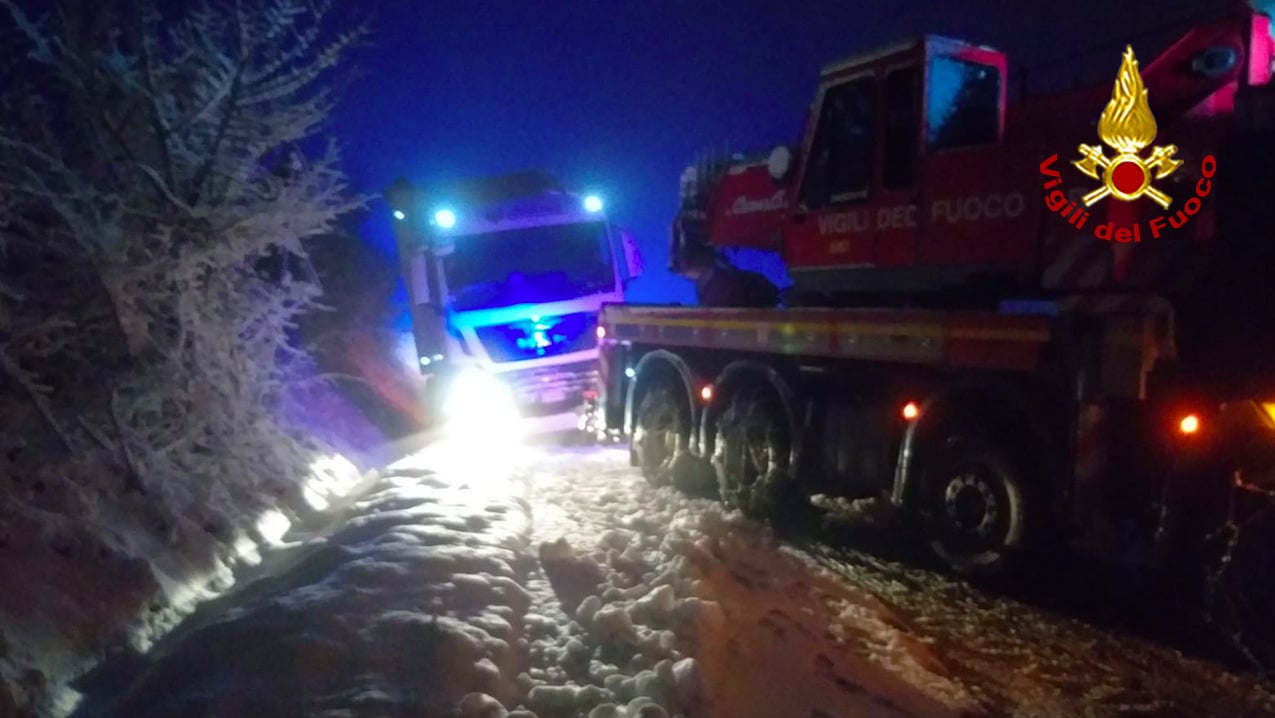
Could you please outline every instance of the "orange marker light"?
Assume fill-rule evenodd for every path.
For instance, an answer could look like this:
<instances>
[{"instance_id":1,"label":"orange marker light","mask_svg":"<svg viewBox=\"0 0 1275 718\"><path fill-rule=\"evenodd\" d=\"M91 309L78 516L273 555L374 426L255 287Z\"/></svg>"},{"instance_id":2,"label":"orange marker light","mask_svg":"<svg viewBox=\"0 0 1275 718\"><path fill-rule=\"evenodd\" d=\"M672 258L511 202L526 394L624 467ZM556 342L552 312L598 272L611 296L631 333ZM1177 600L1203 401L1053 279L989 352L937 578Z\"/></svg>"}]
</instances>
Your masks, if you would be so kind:
<instances>
[{"instance_id":1,"label":"orange marker light","mask_svg":"<svg viewBox=\"0 0 1275 718\"><path fill-rule=\"evenodd\" d=\"M1178 428L1181 434L1186 435L1192 435L1197 433L1201 427L1201 423L1198 417L1194 414L1188 414L1179 421Z\"/></svg>"},{"instance_id":2,"label":"orange marker light","mask_svg":"<svg viewBox=\"0 0 1275 718\"><path fill-rule=\"evenodd\" d=\"M904 419L910 421L916 419L919 415L920 412L919 407L915 402L907 402L902 408L901 412Z\"/></svg>"},{"instance_id":3,"label":"orange marker light","mask_svg":"<svg viewBox=\"0 0 1275 718\"><path fill-rule=\"evenodd\" d=\"M706 385L700 389L700 395L703 401L708 402L712 400L713 394L713 387L710 385Z\"/></svg>"}]
</instances>

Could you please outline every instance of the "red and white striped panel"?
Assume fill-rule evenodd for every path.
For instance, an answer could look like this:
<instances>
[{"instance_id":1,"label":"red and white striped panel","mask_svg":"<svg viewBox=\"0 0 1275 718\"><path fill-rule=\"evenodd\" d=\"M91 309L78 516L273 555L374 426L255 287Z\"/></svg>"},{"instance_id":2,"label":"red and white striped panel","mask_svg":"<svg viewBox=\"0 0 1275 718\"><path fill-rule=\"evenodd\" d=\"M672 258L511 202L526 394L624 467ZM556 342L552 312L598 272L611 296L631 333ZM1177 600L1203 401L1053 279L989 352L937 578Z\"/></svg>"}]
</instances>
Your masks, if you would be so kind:
<instances>
[{"instance_id":1,"label":"red and white striped panel","mask_svg":"<svg viewBox=\"0 0 1275 718\"><path fill-rule=\"evenodd\" d=\"M1107 199L1093 207L1083 229L1078 230L1056 216L1046 217L1041 281L1044 287L1051 289L1078 290L1106 287L1123 290L1152 290L1184 277L1190 266L1187 255L1187 247L1197 232L1195 227L1176 230L1167 228L1156 238L1150 230L1149 219L1163 215L1149 204L1127 203ZM1139 227L1138 242L1121 243L1096 237L1093 230L1105 222L1113 222L1115 227ZM1068 198L1076 203L1085 191L1083 187L1069 189ZM1210 220L1197 216L1192 224L1198 221L1205 227ZM1205 228L1204 235L1212 230Z\"/></svg>"},{"instance_id":2,"label":"red and white striped panel","mask_svg":"<svg viewBox=\"0 0 1275 718\"><path fill-rule=\"evenodd\" d=\"M1044 287L1051 289L1073 289L1096 288L1104 285L1112 274L1113 256L1108 245L1090 235L1069 235L1051 234L1045 245L1045 259L1041 280Z\"/></svg>"},{"instance_id":3,"label":"red and white striped panel","mask_svg":"<svg viewBox=\"0 0 1275 718\"><path fill-rule=\"evenodd\" d=\"M1159 358L1171 358L1176 355L1176 348L1174 332L1174 313L1171 304L1162 297L1150 294L1096 294L1070 297L1062 302L1062 310L1069 313L1084 313L1100 315L1122 315L1141 314L1155 318L1155 326L1153 334L1154 348Z\"/></svg>"},{"instance_id":4,"label":"red and white striped panel","mask_svg":"<svg viewBox=\"0 0 1275 718\"><path fill-rule=\"evenodd\" d=\"M1077 229L1058 216L1050 214L1046 217L1043 265L1041 282L1045 288L1055 289L1096 288L1107 282L1112 272L1112 257L1108 243L1094 237L1093 228L1105 215L1100 206L1096 206L1082 229ZM1086 189L1082 187L1072 187L1067 190L1068 199L1079 206Z\"/></svg>"}]
</instances>

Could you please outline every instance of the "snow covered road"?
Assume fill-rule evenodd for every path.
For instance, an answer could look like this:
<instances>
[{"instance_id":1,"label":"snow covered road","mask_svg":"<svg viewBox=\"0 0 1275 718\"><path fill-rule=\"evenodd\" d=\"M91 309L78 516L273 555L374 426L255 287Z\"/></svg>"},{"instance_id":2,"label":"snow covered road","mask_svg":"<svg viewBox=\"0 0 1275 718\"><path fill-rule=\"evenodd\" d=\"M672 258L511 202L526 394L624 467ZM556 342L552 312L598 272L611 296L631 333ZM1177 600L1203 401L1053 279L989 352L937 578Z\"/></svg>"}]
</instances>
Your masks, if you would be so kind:
<instances>
[{"instance_id":1,"label":"snow covered road","mask_svg":"<svg viewBox=\"0 0 1275 718\"><path fill-rule=\"evenodd\" d=\"M815 545L809 551L786 545L766 529L722 512L716 503L646 486L621 449L588 449L550 453L526 471L536 542L565 540L574 550L555 545L545 569L576 576L584 584L601 575L602 590L590 592L577 585L567 591L569 605L581 601L577 626L539 642L542 677L559 684L564 676L552 666L575 655L595 659L588 672L567 677L615 688L619 703L630 698L632 689L643 687L673 711L714 718L766 717L1003 715L1008 716L1275 716L1275 699L1255 682L1157 644L955 582L935 573L852 550ZM672 670L672 691L659 683L684 657L693 658L697 676L689 695ZM554 600L533 583L534 611L552 612ZM631 686L607 675L615 670L638 678ZM624 644L636 645L638 657L625 666ZM615 665L598 664L597 655L613 655ZM654 678L640 672L653 667Z\"/></svg>"},{"instance_id":2,"label":"snow covered road","mask_svg":"<svg viewBox=\"0 0 1275 718\"><path fill-rule=\"evenodd\" d=\"M566 640L583 640L592 653L630 660L616 665L594 665L591 677L615 688L619 700L631 700L633 691L643 692L669 707L696 716L945 716L977 709L966 689L950 680L928 649L897 631L888 610L868 596L843 587L785 556L769 532L735 517L726 517L714 503L646 486L628 466L625 451L595 450L552 454L529 477L537 540L561 539L584 549L572 562L561 544L542 554L542 565L551 577L576 565L598 566L604 589L587 593L575 615L587 630ZM631 685L606 676L615 670L635 676ZM679 682L678 665L694 666L693 675ZM854 623L841 621L841 614L860 618ZM590 578L590 572L577 567L574 573Z\"/></svg>"},{"instance_id":3,"label":"snow covered road","mask_svg":"<svg viewBox=\"0 0 1275 718\"><path fill-rule=\"evenodd\" d=\"M262 579L242 584L215 609L197 615L153 650L146 665L113 695L91 693L79 716L388 716L484 718L653 718L678 715L696 718L856 718L860 716L1275 716L1275 700L1254 682L1164 647L957 583L930 572L846 549L797 548L711 502L648 486L627 463L627 452L611 447L543 448L520 454L493 449L475 455L429 449L388 469L355 500L334 509L327 528L293 531L265 564L273 567Z\"/></svg>"}]
</instances>

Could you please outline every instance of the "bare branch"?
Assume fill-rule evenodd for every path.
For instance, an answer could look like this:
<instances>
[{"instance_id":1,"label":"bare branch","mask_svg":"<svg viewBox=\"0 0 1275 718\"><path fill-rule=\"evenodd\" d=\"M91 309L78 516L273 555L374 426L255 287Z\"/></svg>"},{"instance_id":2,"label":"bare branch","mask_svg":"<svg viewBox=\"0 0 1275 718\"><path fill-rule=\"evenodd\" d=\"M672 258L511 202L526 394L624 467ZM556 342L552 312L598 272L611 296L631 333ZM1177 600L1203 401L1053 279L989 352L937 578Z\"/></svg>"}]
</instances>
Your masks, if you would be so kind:
<instances>
[{"instance_id":1,"label":"bare branch","mask_svg":"<svg viewBox=\"0 0 1275 718\"><path fill-rule=\"evenodd\" d=\"M113 445L101 431L84 417L80 416L78 420L81 426L85 431L92 438L104 449L115 454L119 450L117 446Z\"/></svg>"},{"instance_id":2,"label":"bare branch","mask_svg":"<svg viewBox=\"0 0 1275 718\"><path fill-rule=\"evenodd\" d=\"M126 479L128 488L143 494L147 493L141 470L129 444L129 433L121 417L119 406L119 393L117 389L111 393L110 405L110 413L114 429L119 439L119 451L128 469L128 473Z\"/></svg>"},{"instance_id":3,"label":"bare branch","mask_svg":"<svg viewBox=\"0 0 1275 718\"><path fill-rule=\"evenodd\" d=\"M154 58L153 37L143 6L139 4L135 19L139 31L138 35L141 40L139 49L142 71L142 85L150 106L150 121L155 137L157 148L161 158L164 182L158 183L166 187L172 187L176 182L172 158L169 149L170 129L164 121L164 113L158 101L158 96Z\"/></svg>"},{"instance_id":4,"label":"bare branch","mask_svg":"<svg viewBox=\"0 0 1275 718\"><path fill-rule=\"evenodd\" d=\"M45 421L58 437L64 448L69 452L74 452L75 446L71 439L54 416L41 392L14 361L6 354L0 351L0 367L9 378L25 390L30 400Z\"/></svg>"},{"instance_id":5,"label":"bare branch","mask_svg":"<svg viewBox=\"0 0 1275 718\"><path fill-rule=\"evenodd\" d=\"M139 164L137 168L151 179L154 185L174 207L181 210L186 214L191 216L195 215L195 210L174 194L173 190L168 186L163 178L152 168L144 164Z\"/></svg>"}]
</instances>

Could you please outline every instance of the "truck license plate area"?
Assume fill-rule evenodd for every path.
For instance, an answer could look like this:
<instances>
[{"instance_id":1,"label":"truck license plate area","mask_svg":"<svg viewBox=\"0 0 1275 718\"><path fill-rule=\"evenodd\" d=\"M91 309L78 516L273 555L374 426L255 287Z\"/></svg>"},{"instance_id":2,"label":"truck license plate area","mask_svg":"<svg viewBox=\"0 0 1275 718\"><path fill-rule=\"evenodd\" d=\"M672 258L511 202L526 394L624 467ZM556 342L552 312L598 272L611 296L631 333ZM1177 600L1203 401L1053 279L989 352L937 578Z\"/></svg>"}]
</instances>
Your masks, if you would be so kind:
<instances>
[{"instance_id":1,"label":"truck license plate area","mask_svg":"<svg viewBox=\"0 0 1275 718\"><path fill-rule=\"evenodd\" d=\"M563 401L566 399L566 394L565 390L559 389L550 389L552 390L543 391L539 393L538 399L540 403L555 403Z\"/></svg>"}]
</instances>

